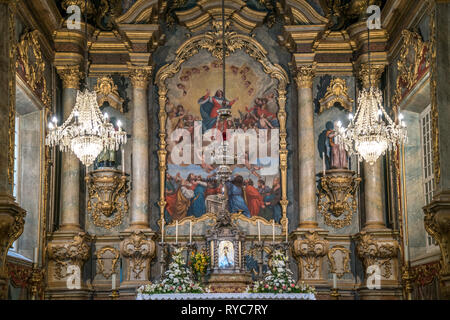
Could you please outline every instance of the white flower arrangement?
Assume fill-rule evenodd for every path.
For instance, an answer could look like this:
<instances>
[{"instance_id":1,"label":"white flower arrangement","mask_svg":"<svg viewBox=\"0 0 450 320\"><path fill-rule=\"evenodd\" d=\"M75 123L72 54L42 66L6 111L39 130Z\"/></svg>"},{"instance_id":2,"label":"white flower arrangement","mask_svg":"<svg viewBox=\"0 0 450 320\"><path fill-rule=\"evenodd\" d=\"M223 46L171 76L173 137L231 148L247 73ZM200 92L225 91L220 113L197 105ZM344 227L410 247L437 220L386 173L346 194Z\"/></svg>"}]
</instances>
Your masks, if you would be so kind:
<instances>
[{"instance_id":1,"label":"white flower arrangement","mask_svg":"<svg viewBox=\"0 0 450 320\"><path fill-rule=\"evenodd\" d=\"M299 286L292 277L292 271L287 267L288 257L280 250L275 250L272 256L271 262L272 262L271 270L268 270L264 279L265 280L254 282L252 286L247 288L246 292L249 293L310 293L315 294L315 288L308 285L302 282Z\"/></svg>"},{"instance_id":2,"label":"white flower arrangement","mask_svg":"<svg viewBox=\"0 0 450 320\"><path fill-rule=\"evenodd\" d=\"M169 268L164 274L161 281L141 286L137 290L138 294L150 294L173 293L203 293L208 291L201 286L201 285L192 280L192 275L182 256L182 248L177 248L172 256L173 262L169 264Z\"/></svg>"}]
</instances>

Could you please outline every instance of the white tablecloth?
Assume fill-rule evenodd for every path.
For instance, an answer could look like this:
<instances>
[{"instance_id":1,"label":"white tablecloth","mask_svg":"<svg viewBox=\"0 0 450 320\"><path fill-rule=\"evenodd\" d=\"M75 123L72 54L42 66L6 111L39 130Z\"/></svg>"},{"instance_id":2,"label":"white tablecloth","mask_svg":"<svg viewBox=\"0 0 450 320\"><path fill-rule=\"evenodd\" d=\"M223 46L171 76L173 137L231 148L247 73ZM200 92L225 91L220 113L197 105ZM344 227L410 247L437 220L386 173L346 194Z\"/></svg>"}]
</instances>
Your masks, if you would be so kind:
<instances>
[{"instance_id":1,"label":"white tablecloth","mask_svg":"<svg viewBox=\"0 0 450 320\"><path fill-rule=\"evenodd\" d=\"M315 295L311 293L309 294L294 293L290 294L256 293L204 293L200 294L188 293L166 294L144 294L138 293L136 300L262 300L316 300Z\"/></svg>"}]
</instances>

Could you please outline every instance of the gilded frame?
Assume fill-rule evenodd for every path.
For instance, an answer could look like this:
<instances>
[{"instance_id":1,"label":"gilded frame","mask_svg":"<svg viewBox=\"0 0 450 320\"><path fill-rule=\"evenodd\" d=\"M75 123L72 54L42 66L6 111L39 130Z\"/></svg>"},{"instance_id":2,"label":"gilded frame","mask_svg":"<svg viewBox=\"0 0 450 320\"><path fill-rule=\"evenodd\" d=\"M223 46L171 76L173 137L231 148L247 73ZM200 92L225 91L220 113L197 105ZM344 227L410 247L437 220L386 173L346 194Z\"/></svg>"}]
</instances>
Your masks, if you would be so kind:
<instances>
[{"instance_id":1,"label":"gilded frame","mask_svg":"<svg viewBox=\"0 0 450 320\"><path fill-rule=\"evenodd\" d=\"M159 161L160 185L160 195L158 204L160 209L160 217L158 221L160 227L164 216L164 210L167 203L165 197L165 179L167 167L167 160L166 123L167 117L166 106L168 90L166 80L173 77L180 71L182 64L201 50L206 50L214 57L218 59L222 59L221 45L222 41L221 28L220 22L213 22L213 25L217 31L209 32L192 37L183 43L176 52L176 57L173 62L165 65L158 70L155 79L155 83L158 87L159 103L159 148L157 152ZM286 232L287 207L289 202L287 198L287 160L288 152L287 148L286 113L286 88L289 81L287 73L280 65L272 63L267 56L267 51L256 40L251 37L228 30L225 34L225 41L227 49L226 56L240 49L244 50L249 56L261 64L264 72L278 81L277 88L278 118L280 126L280 134L279 132L280 144L279 151L281 182L281 198L280 203L282 210L282 218L280 222L282 227L282 234ZM241 215L233 214L233 220L240 219L256 225L258 220L265 225L272 225L264 219L260 217L256 217L248 218ZM195 223L210 219L215 219L215 215L211 213L207 213L200 218L186 217L179 221L180 225L188 221Z\"/></svg>"}]
</instances>

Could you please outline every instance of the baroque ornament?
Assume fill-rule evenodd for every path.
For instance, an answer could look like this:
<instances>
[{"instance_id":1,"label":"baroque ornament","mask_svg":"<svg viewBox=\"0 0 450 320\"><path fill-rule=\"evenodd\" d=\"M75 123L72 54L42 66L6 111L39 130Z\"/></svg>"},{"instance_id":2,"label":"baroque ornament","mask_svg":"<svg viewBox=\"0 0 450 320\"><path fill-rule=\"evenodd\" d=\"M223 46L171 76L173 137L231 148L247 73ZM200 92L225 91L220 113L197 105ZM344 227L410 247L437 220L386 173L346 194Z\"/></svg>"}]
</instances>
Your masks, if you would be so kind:
<instances>
[{"instance_id":1,"label":"baroque ornament","mask_svg":"<svg viewBox=\"0 0 450 320\"><path fill-rule=\"evenodd\" d=\"M123 257L129 258L129 262L127 273L127 280L144 280L148 279L149 268L151 259L155 256L156 249L154 241L148 239L142 230L134 230L130 236L120 243L120 251ZM143 274L144 271L147 274Z\"/></svg>"},{"instance_id":2,"label":"baroque ornament","mask_svg":"<svg viewBox=\"0 0 450 320\"><path fill-rule=\"evenodd\" d=\"M336 245L329 250L328 255L328 259L330 266L330 273L335 273L340 280L345 274L350 272L349 264L350 258L350 250L340 245Z\"/></svg>"},{"instance_id":3,"label":"baroque ornament","mask_svg":"<svg viewBox=\"0 0 450 320\"><path fill-rule=\"evenodd\" d=\"M98 266L99 268L99 273L103 275L106 279L110 279L112 275L116 273L116 266L119 259L119 252L120 251L115 248L108 246L102 248L96 253ZM114 257L110 259L111 261L111 265L110 272L105 271L105 264L104 260L109 259L104 254L108 252L110 252L113 256Z\"/></svg>"},{"instance_id":4,"label":"baroque ornament","mask_svg":"<svg viewBox=\"0 0 450 320\"><path fill-rule=\"evenodd\" d=\"M304 239L297 239L294 241L293 252L294 256L300 261L301 277L311 279L318 279L320 275L320 258L326 255L328 251L329 245L328 241L324 239L321 239L317 231L310 231L306 234Z\"/></svg>"},{"instance_id":5,"label":"baroque ornament","mask_svg":"<svg viewBox=\"0 0 450 320\"><path fill-rule=\"evenodd\" d=\"M94 90L97 94L97 101L99 106L102 106L106 101L113 108L123 113L123 105L124 99L121 98L119 94L117 85L115 85L114 81L111 76L102 76L97 79L97 83Z\"/></svg>"},{"instance_id":6,"label":"baroque ornament","mask_svg":"<svg viewBox=\"0 0 450 320\"><path fill-rule=\"evenodd\" d=\"M335 170L329 170L326 175L321 177L321 186L318 197L318 210L324 217L324 223L335 228L342 228L351 224L353 212L355 214L357 207L357 199L355 196L356 191L361 179L353 176L354 172L346 170Z\"/></svg>"},{"instance_id":7,"label":"baroque ornament","mask_svg":"<svg viewBox=\"0 0 450 320\"><path fill-rule=\"evenodd\" d=\"M313 80L315 75L315 71L316 65L315 63L312 65L306 66L302 66L297 69L297 73L295 79L298 88L312 88L313 84Z\"/></svg>"},{"instance_id":8,"label":"baroque ornament","mask_svg":"<svg viewBox=\"0 0 450 320\"><path fill-rule=\"evenodd\" d=\"M343 108L349 112L353 112L353 104L354 100L349 97L348 92L348 88L345 80L340 78L332 79L325 95L319 102L320 104L319 114L332 107L339 103Z\"/></svg>"},{"instance_id":9,"label":"baroque ornament","mask_svg":"<svg viewBox=\"0 0 450 320\"><path fill-rule=\"evenodd\" d=\"M122 223L124 215L128 212L128 205L127 194L129 190L126 176L115 170L104 169L91 172L85 178L88 188L88 197L87 210L92 216L93 221L96 226L110 229L119 225Z\"/></svg>"}]
</instances>

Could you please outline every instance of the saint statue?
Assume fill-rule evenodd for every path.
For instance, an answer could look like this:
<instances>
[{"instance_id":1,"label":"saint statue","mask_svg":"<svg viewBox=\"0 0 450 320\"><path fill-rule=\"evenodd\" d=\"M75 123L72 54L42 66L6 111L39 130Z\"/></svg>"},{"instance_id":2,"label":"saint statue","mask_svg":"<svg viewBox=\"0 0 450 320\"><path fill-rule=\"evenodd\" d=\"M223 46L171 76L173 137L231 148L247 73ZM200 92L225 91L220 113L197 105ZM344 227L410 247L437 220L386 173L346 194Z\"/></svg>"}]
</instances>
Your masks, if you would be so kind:
<instances>
[{"instance_id":1,"label":"saint statue","mask_svg":"<svg viewBox=\"0 0 450 320\"><path fill-rule=\"evenodd\" d=\"M333 123L327 124L326 139L326 154L330 161L330 169L348 169L348 156L346 151L343 145L337 142L337 140L335 128L337 127L337 120Z\"/></svg>"}]
</instances>

